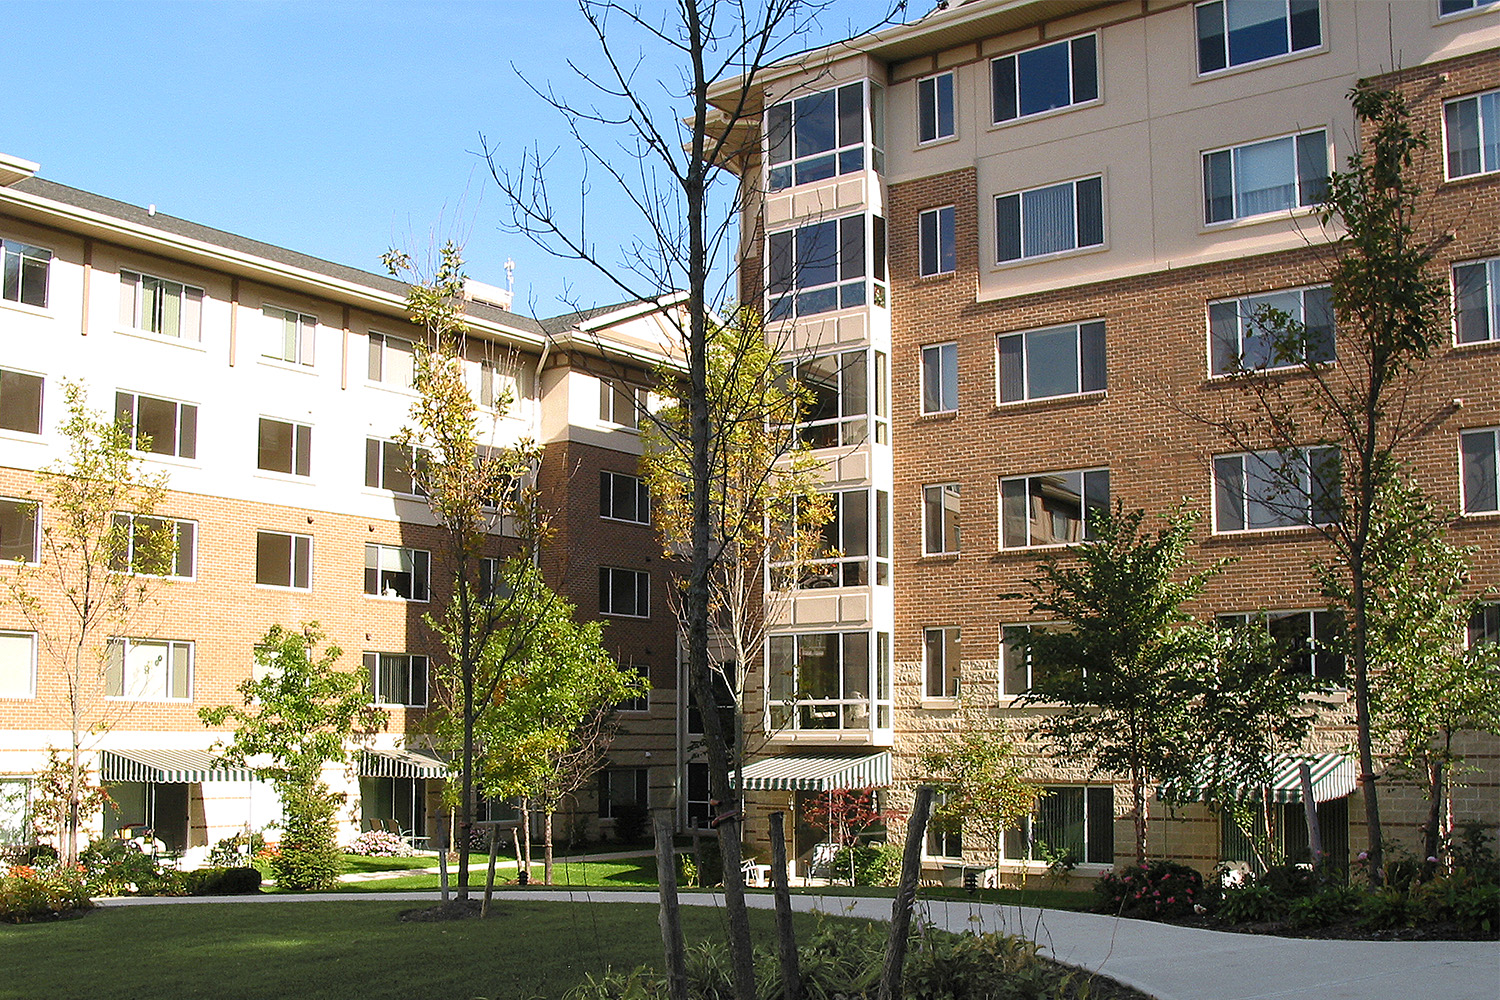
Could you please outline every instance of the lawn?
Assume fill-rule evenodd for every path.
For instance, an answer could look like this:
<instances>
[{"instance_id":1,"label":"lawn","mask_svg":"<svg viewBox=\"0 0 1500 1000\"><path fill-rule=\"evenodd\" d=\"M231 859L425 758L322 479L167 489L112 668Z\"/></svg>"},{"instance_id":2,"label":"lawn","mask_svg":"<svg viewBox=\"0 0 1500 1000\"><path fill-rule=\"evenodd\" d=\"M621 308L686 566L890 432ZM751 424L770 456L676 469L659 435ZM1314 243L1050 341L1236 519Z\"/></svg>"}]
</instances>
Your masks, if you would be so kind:
<instances>
[{"instance_id":1,"label":"lawn","mask_svg":"<svg viewBox=\"0 0 1500 1000\"><path fill-rule=\"evenodd\" d=\"M429 867L438 865L438 857L434 854L430 854L402 857L370 857L358 855L344 854L342 860L344 873L357 873L397 871Z\"/></svg>"},{"instance_id":2,"label":"lawn","mask_svg":"<svg viewBox=\"0 0 1500 1000\"><path fill-rule=\"evenodd\" d=\"M583 862L557 862L554 866L554 885L561 888L575 886L637 889L658 887L657 868L654 856L619 860ZM350 883L341 883L335 891L360 892L381 892L431 890L439 888L439 874L423 872ZM500 862L510 861L511 867L502 867L497 864L496 885L514 884L517 873L512 860L502 858ZM470 866L470 885L482 888L485 882L487 858ZM533 865L533 878L540 883L543 867L538 863ZM436 866L436 856L418 859L425 866ZM358 861L410 861L415 859L379 859L359 858ZM450 885L457 885L457 872L450 868ZM360 870L346 865L346 871ZM362 870L391 870L370 868Z\"/></svg>"}]
</instances>

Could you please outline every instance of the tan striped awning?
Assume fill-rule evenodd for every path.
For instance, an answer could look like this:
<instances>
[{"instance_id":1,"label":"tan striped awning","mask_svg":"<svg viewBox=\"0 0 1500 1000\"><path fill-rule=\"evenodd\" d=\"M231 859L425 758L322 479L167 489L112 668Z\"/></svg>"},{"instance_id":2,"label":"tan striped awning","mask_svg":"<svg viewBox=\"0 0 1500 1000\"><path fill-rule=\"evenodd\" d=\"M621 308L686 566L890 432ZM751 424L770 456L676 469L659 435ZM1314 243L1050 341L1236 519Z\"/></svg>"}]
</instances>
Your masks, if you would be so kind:
<instances>
[{"instance_id":1,"label":"tan striped awning","mask_svg":"<svg viewBox=\"0 0 1500 1000\"><path fill-rule=\"evenodd\" d=\"M756 761L746 766L741 773L740 787L747 791L795 790L822 791L889 786L891 782L892 760L889 751L855 757L826 755L812 756L779 756Z\"/></svg>"},{"instance_id":2,"label":"tan striped awning","mask_svg":"<svg viewBox=\"0 0 1500 1000\"><path fill-rule=\"evenodd\" d=\"M380 751L369 750L362 752L359 772L361 777L412 778L442 778L448 775L448 766L444 761L431 753L402 748L395 748Z\"/></svg>"},{"instance_id":3,"label":"tan striped awning","mask_svg":"<svg viewBox=\"0 0 1500 1000\"><path fill-rule=\"evenodd\" d=\"M1314 802L1320 803L1345 797L1356 790L1358 774L1355 761L1344 753L1329 753L1320 755L1306 756L1277 755L1271 762L1271 777L1266 785L1236 785L1231 792L1236 799L1259 798L1262 788L1268 789L1271 801L1281 803L1303 803L1303 793L1299 771L1300 765L1305 762L1309 765ZM1184 798L1188 801L1204 800L1204 789L1197 787L1189 787ZM1158 790L1158 797L1164 797L1166 790Z\"/></svg>"},{"instance_id":4,"label":"tan striped awning","mask_svg":"<svg viewBox=\"0 0 1500 1000\"><path fill-rule=\"evenodd\" d=\"M221 765L211 753L205 750L187 749L168 750L135 750L105 751L101 752L100 773L103 782L192 783L220 781L254 781L254 774L249 767L228 767Z\"/></svg>"}]
</instances>

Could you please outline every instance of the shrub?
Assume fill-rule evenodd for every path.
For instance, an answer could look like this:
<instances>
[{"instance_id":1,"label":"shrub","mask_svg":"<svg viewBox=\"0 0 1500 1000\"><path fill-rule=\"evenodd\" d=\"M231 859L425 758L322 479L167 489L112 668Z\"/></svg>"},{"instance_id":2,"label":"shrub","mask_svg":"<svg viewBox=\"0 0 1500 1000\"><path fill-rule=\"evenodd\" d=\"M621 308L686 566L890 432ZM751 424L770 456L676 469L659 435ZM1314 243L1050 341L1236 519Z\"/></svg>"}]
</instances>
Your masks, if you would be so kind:
<instances>
[{"instance_id":1,"label":"shrub","mask_svg":"<svg viewBox=\"0 0 1500 1000\"><path fill-rule=\"evenodd\" d=\"M614 836L617 841L623 844L634 844L645 840L650 821L650 812L645 804L632 802L614 803L614 813L615 819Z\"/></svg>"},{"instance_id":2,"label":"shrub","mask_svg":"<svg viewBox=\"0 0 1500 1000\"><path fill-rule=\"evenodd\" d=\"M1269 887L1262 885L1247 885L1227 890L1216 912L1217 919L1227 924L1260 923L1279 919L1285 911L1286 902Z\"/></svg>"},{"instance_id":3,"label":"shrub","mask_svg":"<svg viewBox=\"0 0 1500 1000\"><path fill-rule=\"evenodd\" d=\"M681 853L675 855L677 883L680 888L693 888L698 887L698 870L696 862L691 854Z\"/></svg>"},{"instance_id":4,"label":"shrub","mask_svg":"<svg viewBox=\"0 0 1500 1000\"><path fill-rule=\"evenodd\" d=\"M94 906L84 883L83 873L75 869L52 868L40 871L24 864L8 867L0 877L0 922L25 923L59 919L86 911Z\"/></svg>"},{"instance_id":5,"label":"shrub","mask_svg":"<svg viewBox=\"0 0 1500 1000\"><path fill-rule=\"evenodd\" d=\"M92 841L79 855L79 863L83 870L85 884L90 894L98 896L116 896L134 892L144 895L158 895L164 873L154 860L129 841L107 837Z\"/></svg>"},{"instance_id":6,"label":"shrub","mask_svg":"<svg viewBox=\"0 0 1500 1000\"><path fill-rule=\"evenodd\" d=\"M215 867L183 873L183 887L186 895L207 896L252 894L259 892L262 879L259 870L246 867Z\"/></svg>"},{"instance_id":7,"label":"shrub","mask_svg":"<svg viewBox=\"0 0 1500 1000\"><path fill-rule=\"evenodd\" d=\"M34 844L32 845L19 845L0 850L0 867L15 865L27 865L35 867L46 867L56 863L58 859L58 852L51 844Z\"/></svg>"},{"instance_id":8,"label":"shrub","mask_svg":"<svg viewBox=\"0 0 1500 1000\"><path fill-rule=\"evenodd\" d=\"M400 837L384 831L369 831L362 834L344 849L345 853L371 857L402 857L413 856L416 852ZM488 836L485 836L484 852L488 853Z\"/></svg>"},{"instance_id":9,"label":"shrub","mask_svg":"<svg viewBox=\"0 0 1500 1000\"><path fill-rule=\"evenodd\" d=\"M1318 888L1318 879L1312 867L1308 865L1287 863L1270 867L1262 874L1256 877L1255 884L1267 887L1277 896L1288 901L1312 895Z\"/></svg>"},{"instance_id":10,"label":"shrub","mask_svg":"<svg viewBox=\"0 0 1500 1000\"><path fill-rule=\"evenodd\" d=\"M1192 867L1159 859L1148 864L1132 866L1107 873L1096 883L1095 890L1098 897L1096 911L1134 917L1157 919L1181 917L1193 912L1193 907L1204 898L1202 874Z\"/></svg>"},{"instance_id":11,"label":"shrub","mask_svg":"<svg viewBox=\"0 0 1500 1000\"><path fill-rule=\"evenodd\" d=\"M1326 927L1348 919L1358 912L1364 895L1359 889L1349 887L1331 887L1291 901L1286 910L1286 920L1291 927L1298 930L1308 930Z\"/></svg>"},{"instance_id":12,"label":"shrub","mask_svg":"<svg viewBox=\"0 0 1500 1000\"><path fill-rule=\"evenodd\" d=\"M853 870L853 884L857 886L867 886L883 884L880 880L884 873L884 857L878 848L870 845L842 846L835 855L832 865L834 879L846 878Z\"/></svg>"},{"instance_id":13,"label":"shrub","mask_svg":"<svg viewBox=\"0 0 1500 1000\"><path fill-rule=\"evenodd\" d=\"M246 857L254 858L260 851L264 850L266 843L262 834L252 832L248 830L220 840L209 853L208 862L213 867L233 867L241 864Z\"/></svg>"},{"instance_id":14,"label":"shrub","mask_svg":"<svg viewBox=\"0 0 1500 1000\"><path fill-rule=\"evenodd\" d=\"M341 856L334 839L334 800L319 786L302 786L290 785L282 790L286 818L279 853L270 860L279 887L296 891L314 891L326 889L337 883L341 868Z\"/></svg>"},{"instance_id":15,"label":"shrub","mask_svg":"<svg viewBox=\"0 0 1500 1000\"><path fill-rule=\"evenodd\" d=\"M1457 894L1452 902L1451 917L1460 928L1469 932L1491 934L1500 929L1500 886L1489 884L1477 884L1468 887Z\"/></svg>"},{"instance_id":16,"label":"shrub","mask_svg":"<svg viewBox=\"0 0 1500 1000\"><path fill-rule=\"evenodd\" d=\"M1370 929L1390 929L1409 926L1415 923L1419 915L1419 907L1404 890L1394 886L1388 886L1365 894L1360 909L1361 922Z\"/></svg>"}]
</instances>

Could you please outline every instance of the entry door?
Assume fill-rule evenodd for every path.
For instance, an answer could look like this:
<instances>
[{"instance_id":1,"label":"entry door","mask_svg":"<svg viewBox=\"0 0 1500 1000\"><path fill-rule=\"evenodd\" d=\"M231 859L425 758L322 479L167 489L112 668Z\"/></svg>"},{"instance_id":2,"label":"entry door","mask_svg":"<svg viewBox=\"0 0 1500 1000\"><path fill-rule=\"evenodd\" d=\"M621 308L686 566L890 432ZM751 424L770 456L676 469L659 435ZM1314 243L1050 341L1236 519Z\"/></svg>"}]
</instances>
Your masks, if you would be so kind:
<instances>
[{"instance_id":1,"label":"entry door","mask_svg":"<svg viewBox=\"0 0 1500 1000\"><path fill-rule=\"evenodd\" d=\"M189 798L190 786L186 783L153 783L150 787L152 799L152 826L156 838L166 844L171 853L182 853L188 845L189 819Z\"/></svg>"}]
</instances>

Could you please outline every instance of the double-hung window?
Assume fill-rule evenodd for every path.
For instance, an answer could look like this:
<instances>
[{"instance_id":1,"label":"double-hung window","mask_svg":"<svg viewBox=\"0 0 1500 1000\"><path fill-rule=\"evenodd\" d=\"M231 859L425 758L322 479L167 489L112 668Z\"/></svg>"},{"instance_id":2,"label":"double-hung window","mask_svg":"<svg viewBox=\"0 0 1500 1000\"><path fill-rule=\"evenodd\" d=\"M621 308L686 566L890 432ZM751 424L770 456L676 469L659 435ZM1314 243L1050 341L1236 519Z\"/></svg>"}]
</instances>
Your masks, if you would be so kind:
<instances>
[{"instance_id":1,"label":"double-hung window","mask_svg":"<svg viewBox=\"0 0 1500 1000\"><path fill-rule=\"evenodd\" d=\"M364 594L421 602L429 601L430 554L427 550L377 544L365 544Z\"/></svg>"},{"instance_id":2,"label":"double-hung window","mask_svg":"<svg viewBox=\"0 0 1500 1000\"><path fill-rule=\"evenodd\" d=\"M198 406L191 404L117 390L115 410L117 423L123 424L131 434L132 447L138 451L189 459L196 458L197 416Z\"/></svg>"},{"instance_id":3,"label":"double-hung window","mask_svg":"<svg viewBox=\"0 0 1500 1000\"><path fill-rule=\"evenodd\" d=\"M290 363L310 366L314 365L314 351L317 320L315 316L267 305L263 310L263 342L261 350L261 356Z\"/></svg>"},{"instance_id":4,"label":"double-hung window","mask_svg":"<svg viewBox=\"0 0 1500 1000\"><path fill-rule=\"evenodd\" d=\"M1000 335L997 339L997 362L998 396L1001 403L1102 391L1106 388L1105 343L1105 324L1102 320L1040 330Z\"/></svg>"},{"instance_id":5,"label":"double-hung window","mask_svg":"<svg viewBox=\"0 0 1500 1000\"><path fill-rule=\"evenodd\" d=\"M955 272L956 268L955 207L950 205L921 212L919 216L919 270L921 277Z\"/></svg>"},{"instance_id":6,"label":"double-hung window","mask_svg":"<svg viewBox=\"0 0 1500 1000\"><path fill-rule=\"evenodd\" d=\"M1318 204L1326 195L1328 187L1328 156L1326 132L1321 129L1203 153L1202 157L1204 190L1205 224L1211 224L1249 217L1283 212Z\"/></svg>"},{"instance_id":7,"label":"double-hung window","mask_svg":"<svg viewBox=\"0 0 1500 1000\"><path fill-rule=\"evenodd\" d=\"M957 698L960 693L961 653L961 629L956 626L924 629L924 698Z\"/></svg>"},{"instance_id":8,"label":"double-hung window","mask_svg":"<svg viewBox=\"0 0 1500 1000\"><path fill-rule=\"evenodd\" d=\"M427 705L428 685L428 657L419 655L365 652L362 659L371 684L372 703L410 707L423 707Z\"/></svg>"},{"instance_id":9,"label":"double-hung window","mask_svg":"<svg viewBox=\"0 0 1500 1000\"><path fill-rule=\"evenodd\" d=\"M650 617L650 578L647 572L621 568L599 567L599 605L601 614L630 617L645 618Z\"/></svg>"},{"instance_id":10,"label":"double-hung window","mask_svg":"<svg viewBox=\"0 0 1500 1000\"><path fill-rule=\"evenodd\" d=\"M1500 470L1500 429L1490 428L1465 431L1460 434L1462 479L1462 509L1465 514L1500 512L1500 481L1496 475Z\"/></svg>"},{"instance_id":11,"label":"double-hung window","mask_svg":"<svg viewBox=\"0 0 1500 1000\"><path fill-rule=\"evenodd\" d=\"M42 406L44 379L41 375L0 369L0 429L28 434L40 434L42 429Z\"/></svg>"},{"instance_id":12,"label":"double-hung window","mask_svg":"<svg viewBox=\"0 0 1500 1000\"><path fill-rule=\"evenodd\" d=\"M1238 626L1259 624L1267 630L1287 673L1341 683L1345 677L1345 660L1342 651L1345 623L1343 613L1337 610L1314 610L1310 611L1271 611L1262 613L1219 615L1216 620L1221 625Z\"/></svg>"},{"instance_id":13,"label":"double-hung window","mask_svg":"<svg viewBox=\"0 0 1500 1000\"><path fill-rule=\"evenodd\" d=\"M639 429L641 413L646 411L648 392L645 388L612 379L600 379L600 421L630 429Z\"/></svg>"},{"instance_id":14,"label":"double-hung window","mask_svg":"<svg viewBox=\"0 0 1500 1000\"><path fill-rule=\"evenodd\" d=\"M1339 450L1332 446L1214 456L1213 466L1215 485L1215 531L1228 532L1334 523L1339 517L1341 505L1341 468Z\"/></svg>"},{"instance_id":15,"label":"double-hung window","mask_svg":"<svg viewBox=\"0 0 1500 1000\"><path fill-rule=\"evenodd\" d=\"M1208 308L1211 348L1211 370L1214 375L1300 365L1306 362L1323 363L1335 360L1335 326L1330 287L1321 286L1307 289L1276 292L1210 303Z\"/></svg>"},{"instance_id":16,"label":"double-hung window","mask_svg":"<svg viewBox=\"0 0 1500 1000\"><path fill-rule=\"evenodd\" d=\"M766 645L768 680L768 723L772 730L792 729L801 731L890 729L891 725L891 704L889 632L874 633L873 653L870 632L829 632L769 636Z\"/></svg>"},{"instance_id":17,"label":"double-hung window","mask_svg":"<svg viewBox=\"0 0 1500 1000\"><path fill-rule=\"evenodd\" d=\"M413 496L423 495L419 474L430 456L427 450L387 440L368 438L366 443L365 484L367 488L388 490L398 494Z\"/></svg>"},{"instance_id":18,"label":"double-hung window","mask_svg":"<svg viewBox=\"0 0 1500 1000\"><path fill-rule=\"evenodd\" d=\"M1104 231L1101 177L1095 176L997 196L995 202L997 246L996 260L1000 263L1044 256L1103 245Z\"/></svg>"},{"instance_id":19,"label":"double-hung window","mask_svg":"<svg viewBox=\"0 0 1500 1000\"><path fill-rule=\"evenodd\" d=\"M51 251L10 240L0 240L0 300L32 306L43 309L48 306L48 282L52 255Z\"/></svg>"},{"instance_id":20,"label":"double-hung window","mask_svg":"<svg viewBox=\"0 0 1500 1000\"><path fill-rule=\"evenodd\" d=\"M1064 544L1090 540L1094 537L1095 520L1100 513L1107 513L1109 502L1109 473L1107 469L1036 474L1002 479L1000 483L1001 519L1001 542L1003 549Z\"/></svg>"},{"instance_id":21,"label":"double-hung window","mask_svg":"<svg viewBox=\"0 0 1500 1000\"><path fill-rule=\"evenodd\" d=\"M412 340L371 332L368 336L368 355L367 376L369 381L389 385L403 389L412 388L415 370L415 345Z\"/></svg>"},{"instance_id":22,"label":"double-hung window","mask_svg":"<svg viewBox=\"0 0 1500 1000\"><path fill-rule=\"evenodd\" d=\"M104 684L106 697L146 701L185 701L191 699L193 646L191 642L117 638L109 641L107 649Z\"/></svg>"},{"instance_id":23,"label":"double-hung window","mask_svg":"<svg viewBox=\"0 0 1500 1000\"><path fill-rule=\"evenodd\" d=\"M1444 107L1444 115L1447 174L1450 179L1500 171L1500 89L1447 102Z\"/></svg>"},{"instance_id":24,"label":"double-hung window","mask_svg":"<svg viewBox=\"0 0 1500 1000\"><path fill-rule=\"evenodd\" d=\"M955 136L955 73L949 71L919 80L917 86L919 143L927 143Z\"/></svg>"},{"instance_id":25,"label":"double-hung window","mask_svg":"<svg viewBox=\"0 0 1500 1000\"><path fill-rule=\"evenodd\" d=\"M118 513L113 515L113 529L121 540L112 553L110 569L116 572L128 572L144 575L179 578L192 578L195 574L196 538L197 522Z\"/></svg>"},{"instance_id":26,"label":"double-hung window","mask_svg":"<svg viewBox=\"0 0 1500 1000\"><path fill-rule=\"evenodd\" d=\"M1214 0L1196 5L1196 14L1199 74L1203 74L1321 47L1322 39L1319 0Z\"/></svg>"},{"instance_id":27,"label":"double-hung window","mask_svg":"<svg viewBox=\"0 0 1500 1000\"><path fill-rule=\"evenodd\" d=\"M256 581L257 585L304 590L311 589L311 560L312 536L264 531L258 531L256 538Z\"/></svg>"},{"instance_id":28,"label":"double-hung window","mask_svg":"<svg viewBox=\"0 0 1500 1000\"><path fill-rule=\"evenodd\" d=\"M922 413L929 414L957 411L958 405L958 380L957 343L952 342L922 347Z\"/></svg>"},{"instance_id":29,"label":"double-hung window","mask_svg":"<svg viewBox=\"0 0 1500 1000\"><path fill-rule=\"evenodd\" d=\"M0 699L13 698L29 699L35 696L36 634L32 632L10 631L0 631ZM4 836L5 830L0 827L0 839ZM0 803L0 813L4 804ZM1 793L4 785L0 785Z\"/></svg>"},{"instance_id":30,"label":"double-hung window","mask_svg":"<svg viewBox=\"0 0 1500 1000\"><path fill-rule=\"evenodd\" d=\"M772 233L768 235L768 316L772 321L806 316L866 305L869 270L867 259L867 222L874 220L876 259L873 263L876 280L884 280L884 218L860 214L837 219L816 221L791 230Z\"/></svg>"},{"instance_id":31,"label":"double-hung window","mask_svg":"<svg viewBox=\"0 0 1500 1000\"><path fill-rule=\"evenodd\" d=\"M1099 96L1097 57L1097 35L1090 34L1033 48L994 59L991 63L992 121L997 124L1097 100Z\"/></svg>"},{"instance_id":32,"label":"double-hung window","mask_svg":"<svg viewBox=\"0 0 1500 1000\"><path fill-rule=\"evenodd\" d=\"M0 564L19 562L38 563L38 505L33 501L0 498Z\"/></svg>"},{"instance_id":33,"label":"double-hung window","mask_svg":"<svg viewBox=\"0 0 1500 1000\"><path fill-rule=\"evenodd\" d=\"M1047 862L1060 857L1070 858L1074 863L1106 865L1114 865L1114 789L1110 786L1048 786L1038 799L1035 812L1024 819L1020 827L1006 831L1004 839L1006 860L1029 862Z\"/></svg>"},{"instance_id":34,"label":"double-hung window","mask_svg":"<svg viewBox=\"0 0 1500 1000\"><path fill-rule=\"evenodd\" d=\"M644 481L638 477L620 473L600 471L600 514L603 518L643 524L650 524L650 508L649 493Z\"/></svg>"},{"instance_id":35,"label":"double-hung window","mask_svg":"<svg viewBox=\"0 0 1500 1000\"><path fill-rule=\"evenodd\" d=\"M201 340L202 308L205 293L203 289L121 268L120 281L119 320L123 328L148 332L189 341Z\"/></svg>"},{"instance_id":36,"label":"double-hung window","mask_svg":"<svg viewBox=\"0 0 1500 1000\"><path fill-rule=\"evenodd\" d=\"M1500 258L1455 265L1453 269L1453 290L1455 335L1458 344L1478 343L1500 340Z\"/></svg>"},{"instance_id":37,"label":"double-hung window","mask_svg":"<svg viewBox=\"0 0 1500 1000\"><path fill-rule=\"evenodd\" d=\"M767 179L768 189L772 192L865 169L865 138L864 83L859 82L778 103L765 110Z\"/></svg>"},{"instance_id":38,"label":"double-hung window","mask_svg":"<svg viewBox=\"0 0 1500 1000\"><path fill-rule=\"evenodd\" d=\"M923 486L924 554L953 554L960 551L960 483L948 483Z\"/></svg>"},{"instance_id":39,"label":"double-hung window","mask_svg":"<svg viewBox=\"0 0 1500 1000\"><path fill-rule=\"evenodd\" d=\"M259 418L257 464L257 469L305 477L310 475L311 426L263 417Z\"/></svg>"}]
</instances>

